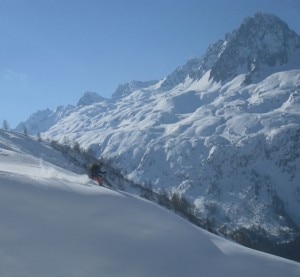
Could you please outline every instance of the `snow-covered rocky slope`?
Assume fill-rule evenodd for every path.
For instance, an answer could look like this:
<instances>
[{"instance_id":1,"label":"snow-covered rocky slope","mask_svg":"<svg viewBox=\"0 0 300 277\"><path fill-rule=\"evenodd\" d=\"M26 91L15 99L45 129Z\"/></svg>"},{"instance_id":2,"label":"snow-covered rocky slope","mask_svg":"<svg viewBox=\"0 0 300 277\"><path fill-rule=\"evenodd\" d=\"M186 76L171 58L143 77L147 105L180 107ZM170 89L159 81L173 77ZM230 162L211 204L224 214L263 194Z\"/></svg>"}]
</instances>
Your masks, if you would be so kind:
<instances>
[{"instance_id":1,"label":"snow-covered rocky slope","mask_svg":"<svg viewBox=\"0 0 300 277\"><path fill-rule=\"evenodd\" d=\"M164 209L132 195L91 185L86 175L79 174L62 167L67 164L63 156L46 145L25 136L0 131L0 261L0 275L8 277L57 276L123 276L190 276L246 276L284 276L295 277L300 275L300 264L243 247L202 230Z\"/></svg>"},{"instance_id":2,"label":"snow-covered rocky slope","mask_svg":"<svg viewBox=\"0 0 300 277\"><path fill-rule=\"evenodd\" d=\"M276 16L259 13L253 17L246 19L239 28L209 47L203 57L192 59L159 82L133 82L119 87L114 97L74 107L55 122L43 133L44 137L62 142L66 139L93 151L95 155L109 161L133 181L150 186L156 191L166 190L170 195L175 192L185 196L195 206L198 217L209 220L214 229L229 235L238 229L259 230L262 236L280 242L292 240L299 235L300 221L300 37ZM38 118L34 119L35 124L43 124ZM29 126L33 121L29 120L26 125L31 133Z\"/></svg>"}]
</instances>

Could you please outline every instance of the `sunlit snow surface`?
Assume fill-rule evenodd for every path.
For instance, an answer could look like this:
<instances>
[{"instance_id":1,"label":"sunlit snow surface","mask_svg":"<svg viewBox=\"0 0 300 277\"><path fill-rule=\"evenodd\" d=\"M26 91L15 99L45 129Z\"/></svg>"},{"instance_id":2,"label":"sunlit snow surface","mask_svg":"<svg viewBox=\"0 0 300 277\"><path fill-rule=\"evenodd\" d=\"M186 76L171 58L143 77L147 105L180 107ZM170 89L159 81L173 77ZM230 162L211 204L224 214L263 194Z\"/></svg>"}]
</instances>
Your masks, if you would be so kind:
<instances>
[{"instance_id":1,"label":"sunlit snow surface","mask_svg":"<svg viewBox=\"0 0 300 277\"><path fill-rule=\"evenodd\" d=\"M168 211L144 200L132 195L92 185L86 176L69 171L63 156L44 145L22 136L10 134L0 131L0 276L10 277L57 276L131 276L204 276L208 277L223 276L252 276L290 276L300 276L300 264L248 249L203 231Z\"/></svg>"}]
</instances>

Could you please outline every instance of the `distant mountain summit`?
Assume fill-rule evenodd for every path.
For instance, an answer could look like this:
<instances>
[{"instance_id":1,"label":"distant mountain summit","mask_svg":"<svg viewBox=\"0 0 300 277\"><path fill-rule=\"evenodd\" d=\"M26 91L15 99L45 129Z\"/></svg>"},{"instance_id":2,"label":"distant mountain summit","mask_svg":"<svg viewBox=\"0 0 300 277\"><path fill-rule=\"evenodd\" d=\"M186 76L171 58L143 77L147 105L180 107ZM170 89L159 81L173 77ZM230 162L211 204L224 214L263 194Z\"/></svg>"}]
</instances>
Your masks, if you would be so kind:
<instances>
[{"instance_id":1,"label":"distant mountain summit","mask_svg":"<svg viewBox=\"0 0 300 277\"><path fill-rule=\"evenodd\" d=\"M99 102L105 101L107 99L99 95L95 92L85 92L84 94L79 100L77 104L77 106L85 106L93 104Z\"/></svg>"},{"instance_id":2,"label":"distant mountain summit","mask_svg":"<svg viewBox=\"0 0 300 277\"><path fill-rule=\"evenodd\" d=\"M115 100L121 99L127 96L132 93L132 92L137 90L140 89L146 88L155 84L159 81L155 80L151 80L153 81L145 81L147 82L139 81L131 81L127 83L119 85L115 92L112 95L112 99Z\"/></svg>"},{"instance_id":3,"label":"distant mountain summit","mask_svg":"<svg viewBox=\"0 0 300 277\"><path fill-rule=\"evenodd\" d=\"M38 111L32 114L25 122L22 122L14 129L18 132L22 132L25 130L25 126L29 134L31 134L35 135L39 133L44 132L51 128L54 125L60 120L66 116L73 112L75 107L71 105L66 105L68 106L60 106L53 110L47 109Z\"/></svg>"},{"instance_id":4,"label":"distant mountain summit","mask_svg":"<svg viewBox=\"0 0 300 277\"><path fill-rule=\"evenodd\" d=\"M224 42L224 46L219 57L216 61L211 70L210 78L212 78L216 81L227 81L242 73L246 74L246 83L251 83L255 77L266 77L263 71L272 68L277 68L273 71L278 71L278 68L283 67L296 62L300 65L300 37L293 31L289 29L288 25L276 16L262 13L258 13L253 17L246 18L239 28L230 35Z\"/></svg>"},{"instance_id":5,"label":"distant mountain summit","mask_svg":"<svg viewBox=\"0 0 300 277\"><path fill-rule=\"evenodd\" d=\"M195 81L201 79L206 72L210 71L209 78L216 82L221 82L223 83L232 79L240 74L245 74L245 83L249 84L256 80L261 80L275 71L293 68L295 64L300 64L300 35L289 29L288 25L275 15L266 14L261 12L256 14L252 17L246 18L238 29L226 35L224 40L220 40L209 46L205 54L200 58L194 58L189 60L186 65L181 66L168 76L161 87L174 87L179 84L184 82L189 78Z\"/></svg>"},{"instance_id":6,"label":"distant mountain summit","mask_svg":"<svg viewBox=\"0 0 300 277\"><path fill-rule=\"evenodd\" d=\"M211 82L223 84L242 74L241 80L244 85L261 81L273 73L280 71L300 68L300 36L289 28L288 25L276 16L260 12L251 17L249 17L244 20L238 29L226 34L224 39L221 39L209 46L202 57L194 57L188 60L186 64L179 67L165 78L160 81L155 80L151 81L132 81L118 86L116 90L112 95L111 103L121 100L137 90L143 90L154 91L159 88L160 90L167 91L179 85L189 85L204 78L204 77ZM29 133L34 134L48 130L63 116L68 114L72 108L69 106L64 108L60 107L53 111L47 110L38 112L32 115L27 121L22 123L17 126L16 130L23 130L25 125ZM85 92L73 109L76 109L81 106L86 106L102 102L109 101L95 92ZM44 123L46 119L47 124ZM60 111L66 109L66 111Z\"/></svg>"}]
</instances>

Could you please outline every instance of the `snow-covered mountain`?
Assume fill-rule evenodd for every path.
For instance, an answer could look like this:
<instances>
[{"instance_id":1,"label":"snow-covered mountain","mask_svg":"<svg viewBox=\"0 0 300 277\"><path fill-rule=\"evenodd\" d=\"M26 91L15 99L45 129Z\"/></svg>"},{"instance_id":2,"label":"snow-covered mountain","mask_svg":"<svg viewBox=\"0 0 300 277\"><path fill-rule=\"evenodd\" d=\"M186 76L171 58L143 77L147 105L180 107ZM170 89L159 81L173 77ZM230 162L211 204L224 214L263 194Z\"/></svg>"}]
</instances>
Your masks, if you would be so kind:
<instances>
[{"instance_id":1,"label":"snow-covered mountain","mask_svg":"<svg viewBox=\"0 0 300 277\"><path fill-rule=\"evenodd\" d=\"M241 73L246 74L245 82L249 83L264 79L270 71L277 71L289 68L294 68L300 63L300 37L293 31L289 29L288 25L275 16L271 15L266 15L262 13L258 13L252 18L247 18L242 24L238 30L234 32L225 40L223 49L218 59L212 68L210 77L217 81L226 82Z\"/></svg>"},{"instance_id":2,"label":"snow-covered mountain","mask_svg":"<svg viewBox=\"0 0 300 277\"><path fill-rule=\"evenodd\" d=\"M239 28L210 46L201 58L194 58L165 78L157 82L129 84L119 87L113 99L75 107L52 125L42 136L62 142L65 138L93 151L95 155L108 161L115 167L121 169L124 175L135 182L149 186L157 192L178 193L194 204L198 217L208 221L213 229L246 244L257 243L259 248L258 240L250 242L253 231L260 238L264 238L279 243L299 240L300 222L300 37L276 16L259 13L253 17L246 19ZM32 131L25 122L29 132Z\"/></svg>"},{"instance_id":3,"label":"snow-covered mountain","mask_svg":"<svg viewBox=\"0 0 300 277\"><path fill-rule=\"evenodd\" d=\"M99 95L95 92L85 92L84 94L79 100L77 104L77 106L85 106L100 102L105 101L107 100L103 97Z\"/></svg>"},{"instance_id":4,"label":"snow-covered mountain","mask_svg":"<svg viewBox=\"0 0 300 277\"><path fill-rule=\"evenodd\" d=\"M130 194L99 187L91 184L87 176L75 172L62 167L70 164L63 155L44 144L22 135L0 131L0 215L1 219L0 230L0 276L20 276L24 277L41 276L105 276L109 277L144 276L197 276L204 275L208 277L219 276L230 277L251 276L295 277L300 275L300 264L284 259L249 249L209 233L192 225L179 217L156 205Z\"/></svg>"},{"instance_id":5,"label":"snow-covered mountain","mask_svg":"<svg viewBox=\"0 0 300 277\"><path fill-rule=\"evenodd\" d=\"M209 46L205 54L200 58L194 58L189 60L186 65L179 67L170 75L166 79L162 85L169 88L185 82L188 78L194 81L202 78L204 74L210 70L209 78L217 82L224 82L229 81L240 74L245 74L245 83L250 83L260 81L269 75L274 72L290 69L299 68L300 58L300 37L293 31L289 29L288 25L276 16L262 13L258 13L253 17L246 18L238 29L226 35L224 40L220 40Z\"/></svg>"},{"instance_id":6,"label":"snow-covered mountain","mask_svg":"<svg viewBox=\"0 0 300 277\"><path fill-rule=\"evenodd\" d=\"M67 115L74 111L74 106L70 105L66 106L60 106L58 107L54 110L47 109L38 111L31 115L27 121L26 122L22 122L16 127L15 131L19 132L23 132L25 127L31 134L38 134L46 131L56 124L59 120L63 118Z\"/></svg>"},{"instance_id":7,"label":"snow-covered mountain","mask_svg":"<svg viewBox=\"0 0 300 277\"><path fill-rule=\"evenodd\" d=\"M118 86L118 87L116 90L112 95L112 100L116 100L125 98L127 96L134 91L137 91L135 90L146 88L150 86L154 85L159 81L154 80L152 81L148 81L144 82L140 81L132 81Z\"/></svg>"}]
</instances>

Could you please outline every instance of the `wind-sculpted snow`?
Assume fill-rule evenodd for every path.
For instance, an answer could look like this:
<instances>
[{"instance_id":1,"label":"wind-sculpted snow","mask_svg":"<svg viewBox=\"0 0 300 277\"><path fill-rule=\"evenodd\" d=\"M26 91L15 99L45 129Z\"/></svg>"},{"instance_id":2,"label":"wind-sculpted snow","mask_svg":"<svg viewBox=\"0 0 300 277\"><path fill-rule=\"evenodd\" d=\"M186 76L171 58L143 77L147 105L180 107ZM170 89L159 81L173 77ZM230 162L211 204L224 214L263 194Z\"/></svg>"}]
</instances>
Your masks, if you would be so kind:
<instances>
[{"instance_id":1,"label":"wind-sculpted snow","mask_svg":"<svg viewBox=\"0 0 300 277\"><path fill-rule=\"evenodd\" d=\"M204 276L208 277L219 276L230 277L249 276L297 277L300 273L300 264L246 248L202 230L166 210L136 196L92 185L86 175L80 175L46 161L40 162L43 157L52 156L57 163L65 164L65 159L46 145L23 136L0 131L0 246L0 275L9 277L56 276L105 276L109 277L144 276Z\"/></svg>"}]
</instances>

